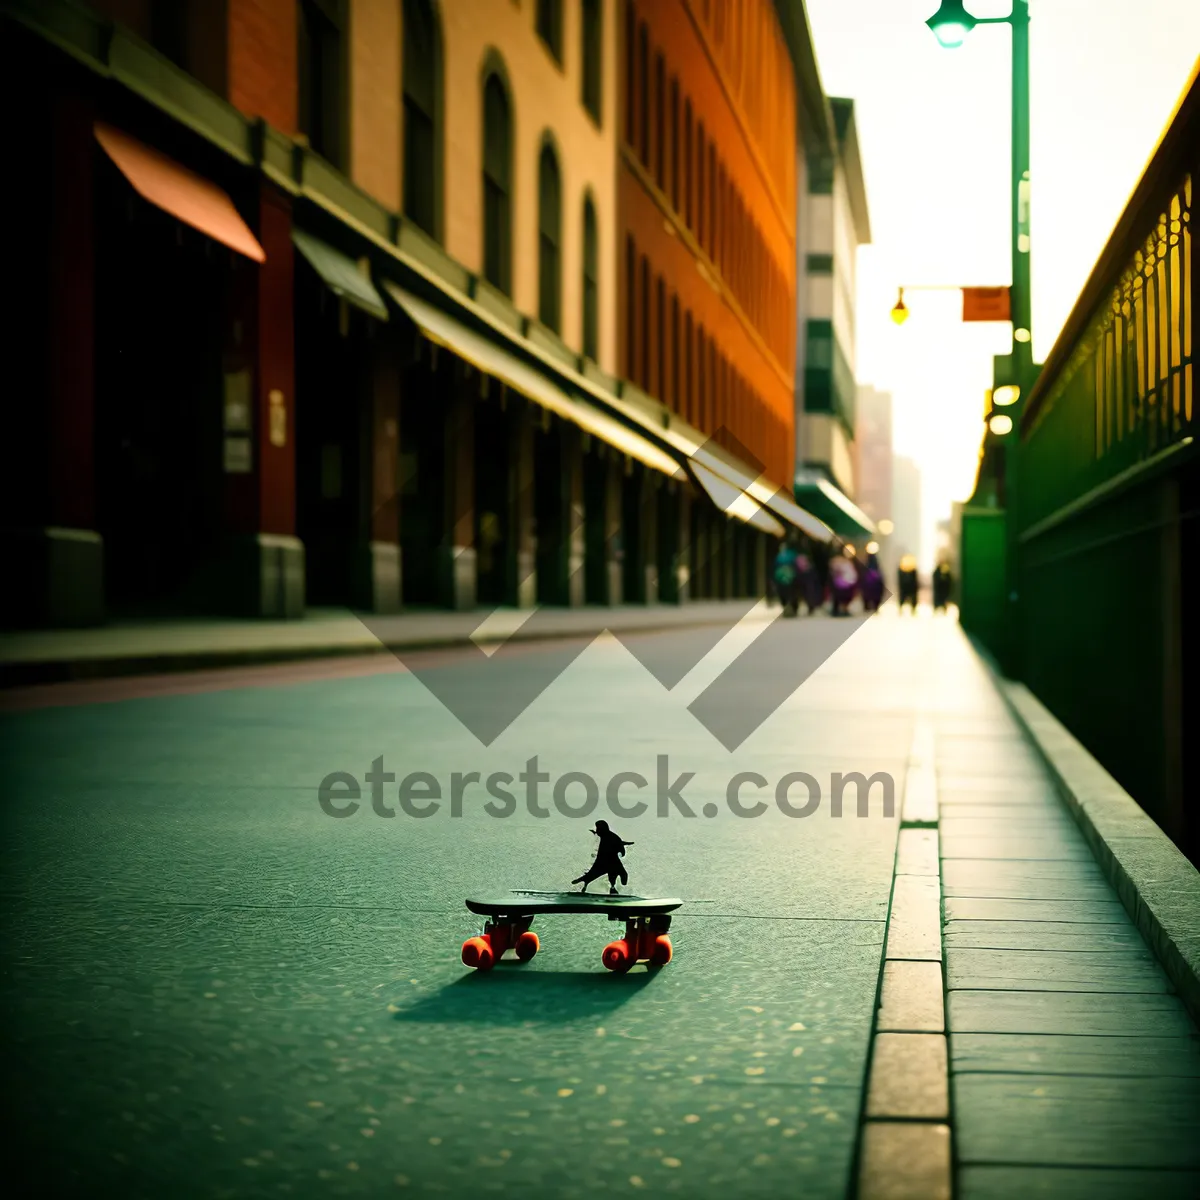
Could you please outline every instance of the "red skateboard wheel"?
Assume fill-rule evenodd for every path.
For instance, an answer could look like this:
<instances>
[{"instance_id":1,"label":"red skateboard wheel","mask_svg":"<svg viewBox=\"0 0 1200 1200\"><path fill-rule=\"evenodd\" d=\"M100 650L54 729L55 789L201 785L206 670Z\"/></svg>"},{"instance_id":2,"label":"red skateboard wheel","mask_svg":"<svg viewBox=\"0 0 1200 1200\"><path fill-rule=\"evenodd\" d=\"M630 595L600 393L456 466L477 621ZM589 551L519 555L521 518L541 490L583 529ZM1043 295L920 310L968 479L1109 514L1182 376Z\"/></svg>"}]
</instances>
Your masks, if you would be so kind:
<instances>
[{"instance_id":1,"label":"red skateboard wheel","mask_svg":"<svg viewBox=\"0 0 1200 1200\"><path fill-rule=\"evenodd\" d=\"M461 954L462 962L469 967L482 970L489 969L494 963L494 953L487 939L482 936L474 936L463 943Z\"/></svg>"},{"instance_id":2,"label":"red skateboard wheel","mask_svg":"<svg viewBox=\"0 0 1200 1200\"><path fill-rule=\"evenodd\" d=\"M631 949L626 941L621 940L607 944L602 953L602 962L606 968L616 973L625 973L632 967L634 959Z\"/></svg>"},{"instance_id":3,"label":"red skateboard wheel","mask_svg":"<svg viewBox=\"0 0 1200 1200\"><path fill-rule=\"evenodd\" d=\"M660 935L655 938L649 958L650 964L654 966L663 966L671 961L673 953L672 945L668 937L664 935Z\"/></svg>"},{"instance_id":4,"label":"red skateboard wheel","mask_svg":"<svg viewBox=\"0 0 1200 1200\"><path fill-rule=\"evenodd\" d=\"M525 931L518 937L515 947L515 952L518 959L523 962L530 960L540 949L540 941L537 934L531 931Z\"/></svg>"}]
</instances>

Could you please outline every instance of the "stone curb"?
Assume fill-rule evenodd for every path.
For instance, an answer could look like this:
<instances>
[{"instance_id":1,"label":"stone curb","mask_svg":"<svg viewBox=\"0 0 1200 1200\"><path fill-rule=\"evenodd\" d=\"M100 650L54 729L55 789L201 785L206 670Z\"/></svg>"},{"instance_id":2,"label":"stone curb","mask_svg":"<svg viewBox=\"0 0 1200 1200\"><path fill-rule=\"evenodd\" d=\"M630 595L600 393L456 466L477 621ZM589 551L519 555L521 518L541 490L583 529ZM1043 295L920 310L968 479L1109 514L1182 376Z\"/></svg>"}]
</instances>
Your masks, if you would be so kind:
<instances>
[{"instance_id":1,"label":"stone curb","mask_svg":"<svg viewBox=\"0 0 1200 1200\"><path fill-rule=\"evenodd\" d=\"M1159 960L1192 1016L1200 1022L1200 873L1126 791L1023 684L1003 679L992 667L993 678L1004 700L1043 759L1104 873L1117 892L1127 912Z\"/></svg>"}]
</instances>

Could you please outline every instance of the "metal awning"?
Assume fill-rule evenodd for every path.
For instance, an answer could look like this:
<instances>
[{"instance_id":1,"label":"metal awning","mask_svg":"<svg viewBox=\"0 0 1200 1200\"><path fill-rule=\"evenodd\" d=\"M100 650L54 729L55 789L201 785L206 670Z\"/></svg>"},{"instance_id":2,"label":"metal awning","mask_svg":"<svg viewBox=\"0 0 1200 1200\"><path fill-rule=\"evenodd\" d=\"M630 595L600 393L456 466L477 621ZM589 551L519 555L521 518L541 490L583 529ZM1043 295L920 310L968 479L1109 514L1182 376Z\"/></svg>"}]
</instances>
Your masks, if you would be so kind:
<instances>
[{"instance_id":1,"label":"metal awning","mask_svg":"<svg viewBox=\"0 0 1200 1200\"><path fill-rule=\"evenodd\" d=\"M215 240L258 263L266 261L265 252L237 210L228 194L214 183L119 129L98 121L93 128L98 143L138 194L150 203Z\"/></svg>"},{"instance_id":2,"label":"metal awning","mask_svg":"<svg viewBox=\"0 0 1200 1200\"><path fill-rule=\"evenodd\" d=\"M831 482L823 476L815 473L801 473L796 476L795 491L797 501L816 515L837 534L842 537L874 536L878 531L871 519Z\"/></svg>"},{"instance_id":3,"label":"metal awning","mask_svg":"<svg viewBox=\"0 0 1200 1200\"><path fill-rule=\"evenodd\" d=\"M647 466L674 478L683 478L682 468L674 458L637 433L586 401L571 396L546 376L494 341L390 281L384 280L383 287L394 302L413 322L427 339L447 349L483 373L495 377L524 396Z\"/></svg>"},{"instance_id":4,"label":"metal awning","mask_svg":"<svg viewBox=\"0 0 1200 1200\"><path fill-rule=\"evenodd\" d=\"M368 276L360 270L352 258L300 228L294 228L292 234L293 244L316 271L323 281L335 295L381 321L386 321L389 315L386 305Z\"/></svg>"},{"instance_id":5,"label":"metal awning","mask_svg":"<svg viewBox=\"0 0 1200 1200\"><path fill-rule=\"evenodd\" d=\"M728 516L737 518L754 528L776 537L782 537L785 533L784 526L740 488L715 473L694 458L689 461L688 466L697 483L719 510Z\"/></svg>"}]
</instances>

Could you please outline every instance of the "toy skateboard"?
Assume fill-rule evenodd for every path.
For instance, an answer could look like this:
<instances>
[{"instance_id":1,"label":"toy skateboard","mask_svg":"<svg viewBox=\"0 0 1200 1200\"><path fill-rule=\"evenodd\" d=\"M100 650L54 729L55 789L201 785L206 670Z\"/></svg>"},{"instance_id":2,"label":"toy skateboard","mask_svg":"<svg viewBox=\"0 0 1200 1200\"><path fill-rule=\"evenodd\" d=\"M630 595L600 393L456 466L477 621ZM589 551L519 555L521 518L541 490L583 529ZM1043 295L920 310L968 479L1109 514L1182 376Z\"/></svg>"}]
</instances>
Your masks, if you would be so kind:
<instances>
[{"instance_id":1,"label":"toy skateboard","mask_svg":"<svg viewBox=\"0 0 1200 1200\"><path fill-rule=\"evenodd\" d=\"M594 895L578 892L536 892L522 891L491 898L465 900L468 911L488 917L483 933L464 942L461 956L464 965L483 971L490 970L510 948L520 962L528 961L540 950L540 939L529 928L535 915L577 913L604 914L610 921L625 921L625 937L609 943L602 952L603 966L616 973L623 973L642 960L654 968L666 965L672 958L672 946L667 934L671 920L670 913L682 905L681 899L646 898L626 895Z\"/></svg>"}]
</instances>

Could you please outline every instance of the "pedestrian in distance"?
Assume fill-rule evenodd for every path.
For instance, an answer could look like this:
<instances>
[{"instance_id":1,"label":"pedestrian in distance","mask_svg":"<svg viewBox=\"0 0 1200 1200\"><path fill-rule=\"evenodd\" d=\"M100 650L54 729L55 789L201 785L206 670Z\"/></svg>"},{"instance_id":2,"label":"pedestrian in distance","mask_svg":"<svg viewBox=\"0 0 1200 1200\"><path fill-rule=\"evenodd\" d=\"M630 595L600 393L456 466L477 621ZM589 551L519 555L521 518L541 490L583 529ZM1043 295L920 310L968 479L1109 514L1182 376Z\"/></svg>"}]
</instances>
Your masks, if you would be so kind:
<instances>
[{"instance_id":1,"label":"pedestrian in distance","mask_svg":"<svg viewBox=\"0 0 1200 1200\"><path fill-rule=\"evenodd\" d=\"M635 844L631 841L626 841L612 831L605 820L597 820L592 833L600 838L600 842L593 865L583 875L572 880L572 884L583 883L582 893L587 893L587 884L607 874L610 884L610 894L617 894L616 884L619 878L622 884L628 883L628 876L625 868L621 861L625 854L625 847Z\"/></svg>"},{"instance_id":2,"label":"pedestrian in distance","mask_svg":"<svg viewBox=\"0 0 1200 1200\"><path fill-rule=\"evenodd\" d=\"M864 611L871 613L877 612L882 602L884 587L883 577L876 554L872 552L868 554L866 562L860 573L859 580L859 587L863 602Z\"/></svg>"},{"instance_id":3,"label":"pedestrian in distance","mask_svg":"<svg viewBox=\"0 0 1200 1200\"><path fill-rule=\"evenodd\" d=\"M808 614L812 615L821 604L822 592L819 574L815 562L808 552L808 546L805 540L800 540L796 563L797 578L796 599L797 612L801 601L805 604Z\"/></svg>"},{"instance_id":4,"label":"pedestrian in distance","mask_svg":"<svg viewBox=\"0 0 1200 1200\"><path fill-rule=\"evenodd\" d=\"M832 607L831 612L833 616L849 616L849 607L858 589L858 571L853 558L853 550L847 546L842 553L834 556L830 562L830 585L832 597Z\"/></svg>"},{"instance_id":5,"label":"pedestrian in distance","mask_svg":"<svg viewBox=\"0 0 1200 1200\"><path fill-rule=\"evenodd\" d=\"M943 559L938 564L933 574L932 580L933 606L935 611L945 611L948 605L952 593L953 581L952 573L948 563Z\"/></svg>"},{"instance_id":6,"label":"pedestrian in distance","mask_svg":"<svg viewBox=\"0 0 1200 1200\"><path fill-rule=\"evenodd\" d=\"M916 558L910 554L906 554L900 559L898 577L898 592L900 608L902 612L907 605L915 615L917 607L919 586Z\"/></svg>"},{"instance_id":7,"label":"pedestrian in distance","mask_svg":"<svg viewBox=\"0 0 1200 1200\"><path fill-rule=\"evenodd\" d=\"M794 536L789 536L780 546L775 559L773 570L773 577L777 594L785 617L795 617L798 606L799 575L797 563L799 555L797 543Z\"/></svg>"}]
</instances>

